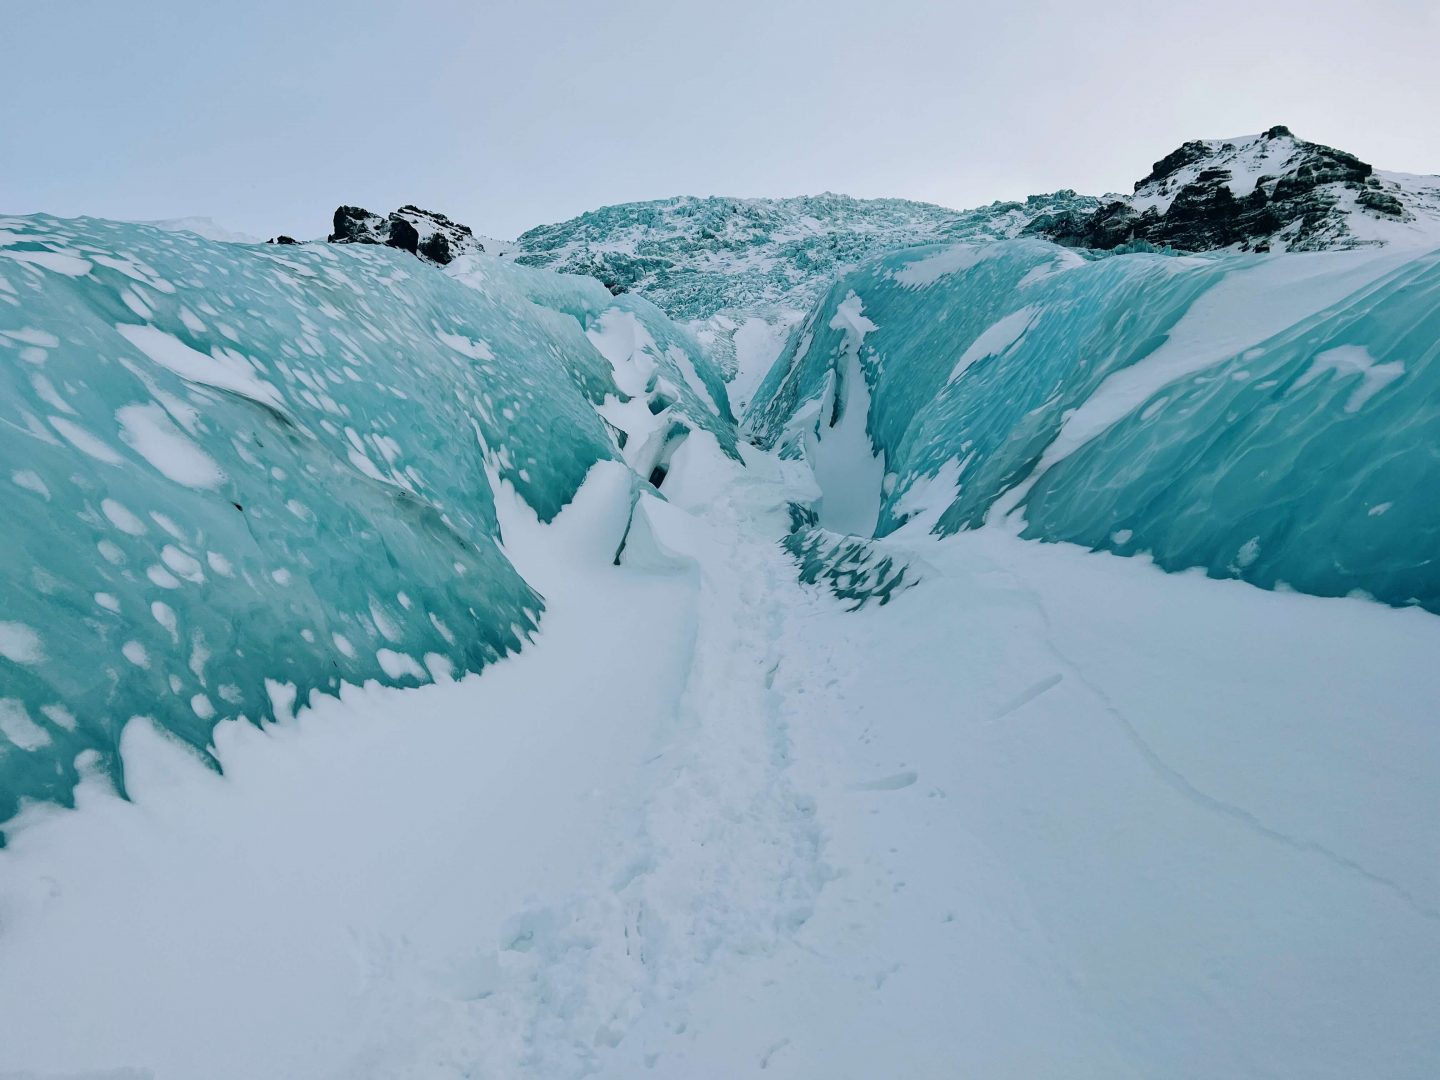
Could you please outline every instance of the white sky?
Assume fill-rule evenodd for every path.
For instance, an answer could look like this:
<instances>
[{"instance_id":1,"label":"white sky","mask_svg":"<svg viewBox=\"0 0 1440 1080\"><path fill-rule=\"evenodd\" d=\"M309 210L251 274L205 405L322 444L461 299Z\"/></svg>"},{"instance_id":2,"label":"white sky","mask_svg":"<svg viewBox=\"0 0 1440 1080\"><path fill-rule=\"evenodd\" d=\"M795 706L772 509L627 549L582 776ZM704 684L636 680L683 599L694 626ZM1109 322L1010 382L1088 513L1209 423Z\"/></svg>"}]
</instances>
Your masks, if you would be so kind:
<instances>
[{"instance_id":1,"label":"white sky","mask_svg":"<svg viewBox=\"0 0 1440 1080\"><path fill-rule=\"evenodd\" d=\"M507 236L605 204L683 194L788 195L833 190L860 196L896 195L961 207L1069 186L1084 191L1126 190L1161 156L1188 138L1239 135L1284 122L1298 135L1347 149L1382 168L1440 173L1440 0L1133 2L994 1L983 5L905 0L718 0L703 4L672 0L513 0L349 0L0 0L0 210L141 219L204 215L254 235L322 236L341 201L384 212L408 201L445 212L484 233Z\"/></svg>"}]
</instances>

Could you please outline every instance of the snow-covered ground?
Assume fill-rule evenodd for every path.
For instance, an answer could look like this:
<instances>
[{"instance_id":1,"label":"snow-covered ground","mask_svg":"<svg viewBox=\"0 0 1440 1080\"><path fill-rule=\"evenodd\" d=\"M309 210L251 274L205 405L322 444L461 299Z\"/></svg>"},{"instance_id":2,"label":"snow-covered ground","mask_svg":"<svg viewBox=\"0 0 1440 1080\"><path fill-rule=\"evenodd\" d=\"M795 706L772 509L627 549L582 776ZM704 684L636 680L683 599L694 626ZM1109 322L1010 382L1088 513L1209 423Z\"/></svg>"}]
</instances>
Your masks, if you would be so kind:
<instances>
[{"instance_id":1,"label":"snow-covered ground","mask_svg":"<svg viewBox=\"0 0 1440 1080\"><path fill-rule=\"evenodd\" d=\"M627 534L628 477L617 463L596 465L574 503L544 528L516 497L499 499L506 553L548 603L535 643L475 676L416 689L350 688L262 731L229 723L215 736L226 775L216 777L139 722L127 729L124 751L133 804L89 783L76 811L32 810L0 857L0 1075L187 1078L730 1077L1427 1077L1440 1057L1440 804L1437 800L1440 621L1424 612L1254 589L1070 547L1024 542L995 526L937 541L917 521L882 544L919 571L920 586L855 612L798 579L782 548L787 500L817 494L799 466L746 448L743 469L697 432L674 453L662 501L645 495Z\"/></svg>"}]
</instances>

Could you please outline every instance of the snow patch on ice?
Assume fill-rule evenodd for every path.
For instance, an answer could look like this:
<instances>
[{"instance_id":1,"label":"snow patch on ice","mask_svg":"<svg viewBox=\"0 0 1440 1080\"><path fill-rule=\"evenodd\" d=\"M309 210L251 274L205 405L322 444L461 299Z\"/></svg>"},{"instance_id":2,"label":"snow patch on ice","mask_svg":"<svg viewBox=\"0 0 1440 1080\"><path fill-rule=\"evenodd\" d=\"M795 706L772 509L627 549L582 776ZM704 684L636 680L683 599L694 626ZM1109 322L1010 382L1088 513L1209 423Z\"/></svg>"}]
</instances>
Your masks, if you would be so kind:
<instances>
[{"instance_id":1,"label":"snow patch on ice","mask_svg":"<svg viewBox=\"0 0 1440 1080\"><path fill-rule=\"evenodd\" d=\"M893 280L906 287L921 288L935 284L943 278L970 268L989 257L990 252L985 246L979 245L958 244L918 259L893 272Z\"/></svg>"},{"instance_id":2,"label":"snow patch on ice","mask_svg":"<svg viewBox=\"0 0 1440 1080\"><path fill-rule=\"evenodd\" d=\"M973 363L988 357L1003 354L1020 340L1038 317L1039 309L1034 306L1029 306L1005 316L981 333L957 361L946 383L955 383Z\"/></svg>"},{"instance_id":3,"label":"snow patch on ice","mask_svg":"<svg viewBox=\"0 0 1440 1080\"><path fill-rule=\"evenodd\" d=\"M149 325L117 324L117 331L154 362L189 381L231 392L278 408L283 406L284 399L275 387L258 376L252 366L236 351L216 349L210 356L202 353L169 334Z\"/></svg>"},{"instance_id":4,"label":"snow patch on ice","mask_svg":"<svg viewBox=\"0 0 1440 1080\"><path fill-rule=\"evenodd\" d=\"M28 625L13 621L0 621L0 656L18 664L32 665L40 662L45 656L38 633Z\"/></svg>"},{"instance_id":5,"label":"snow patch on ice","mask_svg":"<svg viewBox=\"0 0 1440 1080\"><path fill-rule=\"evenodd\" d=\"M171 422L170 418L159 405L127 405L118 410L116 416L121 428L121 438L157 470L170 479L189 487L210 488L218 486L225 478L224 472L213 459Z\"/></svg>"},{"instance_id":6,"label":"snow patch on ice","mask_svg":"<svg viewBox=\"0 0 1440 1080\"><path fill-rule=\"evenodd\" d=\"M1295 384L1297 389L1315 381L1326 372L1333 372L1340 380L1352 375L1361 375L1360 382L1352 391L1344 407L1346 413L1355 413L1387 385L1404 375L1405 369L1403 362L1377 363L1363 346L1338 346L1315 356L1311 365Z\"/></svg>"}]
</instances>

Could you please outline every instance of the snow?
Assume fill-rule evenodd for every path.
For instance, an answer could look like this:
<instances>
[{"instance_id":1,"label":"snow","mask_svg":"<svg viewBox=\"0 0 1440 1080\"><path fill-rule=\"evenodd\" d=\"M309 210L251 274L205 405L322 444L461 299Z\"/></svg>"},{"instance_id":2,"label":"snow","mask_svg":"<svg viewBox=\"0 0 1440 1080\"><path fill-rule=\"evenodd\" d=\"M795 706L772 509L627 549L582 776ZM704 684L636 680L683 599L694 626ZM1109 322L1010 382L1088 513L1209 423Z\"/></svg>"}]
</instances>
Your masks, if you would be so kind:
<instances>
[{"instance_id":1,"label":"snow","mask_svg":"<svg viewBox=\"0 0 1440 1080\"><path fill-rule=\"evenodd\" d=\"M796 325L803 320L805 312L789 310L775 313L771 318L752 316L745 318L734 327L732 337L737 371L730 381L729 393L739 411L743 411L763 379L780 355Z\"/></svg>"},{"instance_id":2,"label":"snow","mask_svg":"<svg viewBox=\"0 0 1440 1080\"><path fill-rule=\"evenodd\" d=\"M40 637L34 629L22 623L10 621L0 621L0 656L18 664L32 664L38 662L44 655Z\"/></svg>"},{"instance_id":3,"label":"snow","mask_svg":"<svg viewBox=\"0 0 1440 1080\"><path fill-rule=\"evenodd\" d=\"M377 660L388 677L398 679L409 676L421 683L431 681L425 670L410 656L385 648L376 651Z\"/></svg>"},{"instance_id":4,"label":"snow","mask_svg":"<svg viewBox=\"0 0 1440 1080\"><path fill-rule=\"evenodd\" d=\"M49 490L40 476L32 470L18 470L11 474L12 482L18 486L36 493L47 499L51 496Z\"/></svg>"},{"instance_id":5,"label":"snow","mask_svg":"<svg viewBox=\"0 0 1440 1080\"><path fill-rule=\"evenodd\" d=\"M956 362L947 382L956 382L972 364L987 357L1002 354L1020 340L1038 315L1038 309L1033 306L1022 308L999 320L977 337Z\"/></svg>"},{"instance_id":6,"label":"snow","mask_svg":"<svg viewBox=\"0 0 1440 1080\"><path fill-rule=\"evenodd\" d=\"M57 274L70 277L84 277L94 268L91 262L72 252L62 251L0 250L0 258L7 258L23 264L37 266Z\"/></svg>"},{"instance_id":7,"label":"snow","mask_svg":"<svg viewBox=\"0 0 1440 1080\"><path fill-rule=\"evenodd\" d=\"M51 741L49 734L31 719L23 702L12 698L0 698L0 731L21 751L35 750L48 745Z\"/></svg>"},{"instance_id":8,"label":"snow","mask_svg":"<svg viewBox=\"0 0 1440 1080\"><path fill-rule=\"evenodd\" d=\"M1249 135L1228 139L1206 140L1208 155L1200 161L1183 167L1160 181L1141 188L1129 201L1141 213L1152 207L1163 213L1167 211L1179 189L1194 181L1202 170L1212 168L1225 168L1231 173L1226 185L1238 200L1252 193L1260 177L1280 175L1299 149L1295 138L1283 135L1271 139L1261 135Z\"/></svg>"},{"instance_id":9,"label":"snow","mask_svg":"<svg viewBox=\"0 0 1440 1080\"><path fill-rule=\"evenodd\" d=\"M1440 620L1425 611L1162 571L1155 561L1020 539L1007 522L934 536L939 520L992 464L1010 507L1056 469L1120 448L1074 496L1085 513L1148 469L1173 489L1201 454L1156 454L1208 393L1199 494L1172 522L1209 574L1258 574L1298 532L1311 561L1403 590L1404 557L1427 555L1425 390L1435 259L1371 251L1334 256L1084 257L1035 241L891 253L838 283L812 315L785 306L824 275L790 277L776 243L810 235L824 251L847 214L867 239L831 255L825 274L894 237L949 230L953 214L825 197L815 200L673 200L660 223L679 232L725 219L723 237L777 223L742 254L707 240L676 273L735 274L733 301L775 300L748 310L692 293L705 321L676 325L643 297L471 255L439 274L393 251L250 249L94 222L6 221L88 267L75 281L11 265L7 286L30 295L2 340L15 412L1 429L20 557L0 561L0 775L19 810L0 849L0 1077L226 1078L931 1077L1429 1077L1440 1041L1440 738ZM1283 477L1321 430L1348 458L1290 487L1211 483L1246 462ZM769 451L737 443L728 396L765 398ZM1158 533L1136 513L1097 513L1105 538L1130 552ZM1315 508L1354 511L1309 527L1288 500L1297 485ZM1295 421L1247 444L1239 433L1257 413ZM997 206L984 228L1018 229L1024 213ZM635 248L645 207L613 246ZM1204 525L1234 524L1207 550Z\"/></svg>"},{"instance_id":10,"label":"snow","mask_svg":"<svg viewBox=\"0 0 1440 1080\"><path fill-rule=\"evenodd\" d=\"M904 287L923 288L934 284L943 278L970 268L988 257L988 251L981 245L953 245L933 254L927 255L908 264L893 272L893 279Z\"/></svg>"},{"instance_id":11,"label":"snow","mask_svg":"<svg viewBox=\"0 0 1440 1080\"><path fill-rule=\"evenodd\" d=\"M940 540L910 528L885 542L893 554L925 560L927 579L893 604L853 612L799 583L776 539L796 490L791 464L747 449L743 468L696 435L674 457L667 502L641 498L619 567L611 557L627 527L630 483L618 464L597 465L572 505L547 528L506 488L498 499L507 549L548 603L535 643L479 676L407 690L351 686L261 730L228 722L214 736L224 776L209 772L143 718L127 724L122 744L132 804L90 779L70 813L32 808L0 858L0 1014L7 1018L4 1066L46 1074L126 1068L151 1077L770 1076L1427 1076L1437 1033L1432 1009L1440 960L1440 837L1416 824L1433 819L1440 750L1429 723L1440 692L1440 622L1422 612L1258 590L984 529Z\"/></svg>"},{"instance_id":12,"label":"snow","mask_svg":"<svg viewBox=\"0 0 1440 1080\"><path fill-rule=\"evenodd\" d=\"M622 822L609 816L669 721L693 617L683 601L691 586L608 566L624 526L628 479L614 466L602 469L556 530L540 529L514 499L504 527L518 560L554 597L535 648L494 667L493 677L435 684L410 692L354 687L264 731L229 722L215 734L225 777L210 774L144 720L127 725L123 747L133 804L120 802L99 783L81 789L79 813L38 815L3 853L0 1015L7 1017L3 1067L52 1071L132 1067L166 1077L389 1075L387 1061L419 1071L425 1028L451 1012L466 1013L500 988L499 927L542 893L559 894ZM27 866L57 876L54 895L31 891L36 879L11 872ZM26 1033L9 1022L22 1016L39 1024ZM156 894L156 876L174 886Z\"/></svg>"},{"instance_id":13,"label":"snow","mask_svg":"<svg viewBox=\"0 0 1440 1080\"><path fill-rule=\"evenodd\" d=\"M252 366L239 354L217 348L214 354L207 355L192 348L172 335L149 325L119 324L115 329L142 353L161 366L190 381L228 391L278 408L283 406L284 400L276 388L259 377Z\"/></svg>"},{"instance_id":14,"label":"snow","mask_svg":"<svg viewBox=\"0 0 1440 1080\"><path fill-rule=\"evenodd\" d=\"M145 534L147 530L143 522L122 504L112 498L104 498L101 503L102 512L112 525L131 536L140 536Z\"/></svg>"},{"instance_id":15,"label":"snow","mask_svg":"<svg viewBox=\"0 0 1440 1080\"><path fill-rule=\"evenodd\" d=\"M820 407L815 428L807 434L808 454L821 495L818 507L821 525L836 532L867 536L873 534L879 514L881 487L885 471L883 458L874 449L869 432L870 392L860 358L865 336L876 327L863 313L863 301L852 292L838 307L829 326L845 333L838 383L833 379Z\"/></svg>"},{"instance_id":16,"label":"snow","mask_svg":"<svg viewBox=\"0 0 1440 1080\"><path fill-rule=\"evenodd\" d=\"M50 425L72 445L86 455L107 465L120 466L124 464L124 459L107 443L71 420L57 416L48 417Z\"/></svg>"},{"instance_id":17,"label":"snow","mask_svg":"<svg viewBox=\"0 0 1440 1080\"><path fill-rule=\"evenodd\" d=\"M50 332L32 328L22 328L10 330L0 330L0 336L39 347L48 348L58 348L60 344L59 338Z\"/></svg>"},{"instance_id":18,"label":"snow","mask_svg":"<svg viewBox=\"0 0 1440 1080\"><path fill-rule=\"evenodd\" d=\"M1326 372L1334 372L1339 379L1356 374L1362 376L1343 407L1347 413L1356 412L1380 390L1405 374L1404 362L1377 363L1363 346L1339 346L1319 353L1315 356L1310 367L1294 385L1299 388L1318 378Z\"/></svg>"},{"instance_id":19,"label":"snow","mask_svg":"<svg viewBox=\"0 0 1440 1080\"><path fill-rule=\"evenodd\" d=\"M225 475L216 462L172 423L165 411L159 405L134 405L123 407L115 414L121 430L121 438L158 471L175 482L197 488L214 488L222 482Z\"/></svg>"},{"instance_id":20,"label":"snow","mask_svg":"<svg viewBox=\"0 0 1440 1080\"><path fill-rule=\"evenodd\" d=\"M682 349L672 347L665 352L679 371L686 384L713 414L719 411L717 404L699 376L691 359Z\"/></svg>"}]
</instances>

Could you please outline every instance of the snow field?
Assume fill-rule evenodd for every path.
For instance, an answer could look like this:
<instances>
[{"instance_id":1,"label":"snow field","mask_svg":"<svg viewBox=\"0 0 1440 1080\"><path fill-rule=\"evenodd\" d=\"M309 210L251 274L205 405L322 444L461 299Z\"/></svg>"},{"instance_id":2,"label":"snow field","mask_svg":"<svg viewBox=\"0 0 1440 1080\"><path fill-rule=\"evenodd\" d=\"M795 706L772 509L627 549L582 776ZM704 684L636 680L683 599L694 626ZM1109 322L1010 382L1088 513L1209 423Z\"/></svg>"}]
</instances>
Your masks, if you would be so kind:
<instances>
[{"instance_id":1,"label":"snow field","mask_svg":"<svg viewBox=\"0 0 1440 1080\"><path fill-rule=\"evenodd\" d=\"M1434 789L1440 624L1422 612L1265 591L985 529L939 541L911 529L883 542L924 568L920 587L852 614L823 592L799 586L780 546L787 500L815 494L801 466L747 449L743 469L698 434L675 451L663 502L647 495L629 520L629 480L617 463L596 465L575 503L545 528L503 484L497 500L506 552L548 605L536 642L478 676L411 690L353 687L263 731L225 724L216 736L225 776L209 774L141 722L127 729L124 751L134 804L87 785L77 812L35 811L0 860L0 1011L8 1028L0 1067L49 1073L130 1068L140 1077L354 1077L1425 1076L1440 1034L1431 1009L1440 955Z\"/></svg>"}]
</instances>

